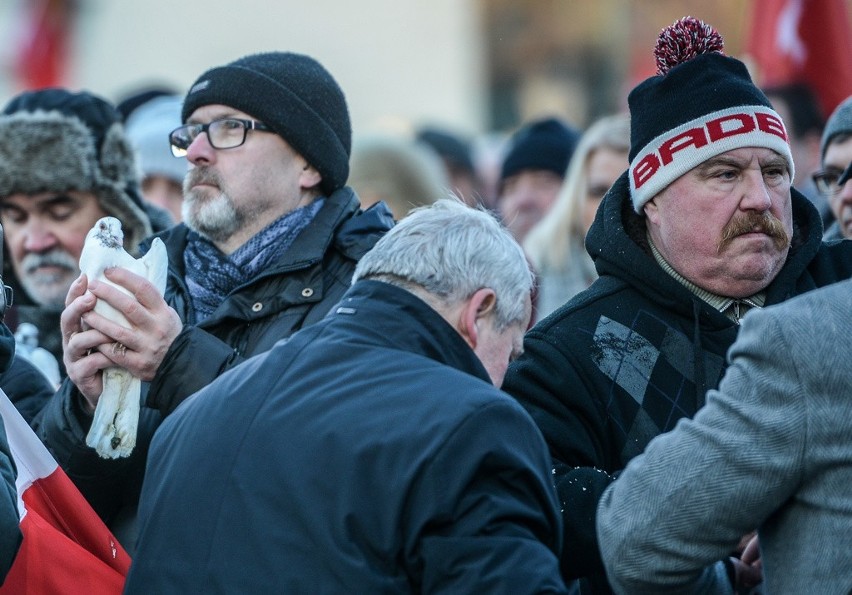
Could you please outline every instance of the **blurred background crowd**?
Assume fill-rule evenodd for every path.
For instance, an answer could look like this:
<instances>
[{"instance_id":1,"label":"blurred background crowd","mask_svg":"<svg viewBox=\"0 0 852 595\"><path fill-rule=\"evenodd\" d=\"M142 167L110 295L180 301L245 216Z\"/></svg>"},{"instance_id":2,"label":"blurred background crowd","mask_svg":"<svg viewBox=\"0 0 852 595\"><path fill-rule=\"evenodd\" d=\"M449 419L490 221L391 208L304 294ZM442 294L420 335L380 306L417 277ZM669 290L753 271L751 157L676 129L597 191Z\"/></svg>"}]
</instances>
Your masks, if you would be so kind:
<instances>
[{"instance_id":1,"label":"blurred background crowd","mask_svg":"<svg viewBox=\"0 0 852 595\"><path fill-rule=\"evenodd\" d=\"M59 85L90 90L116 102L146 87L173 89L180 95L199 72L213 64L258 51L283 50L309 54L328 67L346 91L356 138L378 132L407 133L426 125L442 126L471 141L482 166L497 162L495 142L525 122L543 116L557 115L581 130L600 117L625 107L627 91L654 71L648 47L661 28L687 13L709 21L725 34L726 52L753 65L755 78L766 86L803 78L816 87L824 116L852 91L852 41L849 37L851 0L541 0L520 2L516 0L366 0L354 3L319 0L309 3L267 0L202 0L129 2L106 0L9 0L0 4L0 96L8 97L25 88Z\"/></svg>"}]
</instances>

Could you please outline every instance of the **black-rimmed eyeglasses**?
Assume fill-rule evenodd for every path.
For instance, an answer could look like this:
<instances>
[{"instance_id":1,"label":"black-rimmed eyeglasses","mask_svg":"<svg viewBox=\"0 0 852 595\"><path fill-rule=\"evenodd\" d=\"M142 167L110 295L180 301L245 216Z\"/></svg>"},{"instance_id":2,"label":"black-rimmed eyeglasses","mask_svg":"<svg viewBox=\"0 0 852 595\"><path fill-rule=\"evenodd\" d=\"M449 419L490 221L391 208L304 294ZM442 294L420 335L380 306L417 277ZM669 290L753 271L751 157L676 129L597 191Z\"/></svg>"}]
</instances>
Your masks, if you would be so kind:
<instances>
[{"instance_id":1,"label":"black-rimmed eyeglasses","mask_svg":"<svg viewBox=\"0 0 852 595\"><path fill-rule=\"evenodd\" d=\"M813 174L812 178L818 190L823 194L827 196L831 196L838 193L845 184L852 176L852 162L846 170L842 171L834 168L830 168L824 171Z\"/></svg>"},{"instance_id":2,"label":"black-rimmed eyeglasses","mask_svg":"<svg viewBox=\"0 0 852 595\"><path fill-rule=\"evenodd\" d=\"M176 157L184 157L193 141L202 133L207 133L209 144L215 149L227 149L239 147L245 142L248 130L254 130L272 132L271 128L260 122L253 120L228 118L215 120L206 124L190 124L182 126L172 131L169 136L172 154Z\"/></svg>"}]
</instances>

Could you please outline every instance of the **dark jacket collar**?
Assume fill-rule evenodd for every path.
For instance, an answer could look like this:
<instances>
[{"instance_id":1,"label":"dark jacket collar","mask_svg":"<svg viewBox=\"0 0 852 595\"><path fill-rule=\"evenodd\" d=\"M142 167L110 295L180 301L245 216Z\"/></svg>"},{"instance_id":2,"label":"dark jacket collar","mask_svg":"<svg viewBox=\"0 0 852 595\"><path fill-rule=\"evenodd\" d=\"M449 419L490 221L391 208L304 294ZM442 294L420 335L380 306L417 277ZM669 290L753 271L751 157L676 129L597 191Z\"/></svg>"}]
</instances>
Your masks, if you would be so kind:
<instances>
[{"instance_id":1,"label":"dark jacket collar","mask_svg":"<svg viewBox=\"0 0 852 595\"><path fill-rule=\"evenodd\" d=\"M379 281L364 280L356 283L347 291L340 303L329 312L329 318L335 317L333 324L358 326L359 337L369 344L388 345L405 352L416 353L477 377L490 384L490 377L478 357L461 336L442 316L415 295L401 288Z\"/></svg>"}]
</instances>

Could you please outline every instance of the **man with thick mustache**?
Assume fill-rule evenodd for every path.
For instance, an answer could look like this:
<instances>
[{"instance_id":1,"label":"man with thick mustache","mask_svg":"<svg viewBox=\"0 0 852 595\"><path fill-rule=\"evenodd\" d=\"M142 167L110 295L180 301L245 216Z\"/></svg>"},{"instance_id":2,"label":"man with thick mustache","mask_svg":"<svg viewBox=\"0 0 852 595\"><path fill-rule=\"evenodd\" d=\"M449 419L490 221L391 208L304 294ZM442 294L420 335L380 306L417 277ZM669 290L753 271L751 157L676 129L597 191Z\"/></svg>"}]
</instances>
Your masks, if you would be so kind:
<instances>
[{"instance_id":1,"label":"man with thick mustache","mask_svg":"<svg viewBox=\"0 0 852 595\"><path fill-rule=\"evenodd\" d=\"M87 91L75 92L56 88L24 92L9 100L0 117L0 219L4 228L8 259L4 263L4 279L14 290L14 304L9 316L13 329L15 321L33 323L38 327L41 345L62 361L62 344L59 319L69 288L80 273L78 263L87 232L103 216L114 216L123 223L126 250L135 254L141 241L153 231L165 229L163 214L143 202L139 192L135 156L117 111L109 102Z\"/></svg>"},{"instance_id":2,"label":"man with thick mustache","mask_svg":"<svg viewBox=\"0 0 852 595\"><path fill-rule=\"evenodd\" d=\"M737 337L740 319L750 309L761 308L852 275L852 245L823 245L821 217L810 201L791 187L795 169L784 125L741 62L722 54L719 35L695 19L685 19L661 33L660 73L637 86L630 94L631 132L630 166L605 196L585 242L601 278L526 334L523 355L510 366L503 387L528 409L549 443L564 519L563 573L570 578L584 577L585 592L610 593L598 549L595 521L599 498L618 473L658 434L670 431L681 417L692 417L703 404L707 390L717 387L726 367L726 352ZM680 60L665 53L709 32L720 42L711 51ZM742 583L756 580L753 567L736 558L718 562L717 570Z\"/></svg>"},{"instance_id":3,"label":"man with thick mustache","mask_svg":"<svg viewBox=\"0 0 852 595\"><path fill-rule=\"evenodd\" d=\"M64 353L69 379L44 412L38 432L71 477L128 549L134 546L133 522L150 439L160 422L186 398L230 368L322 318L348 289L356 263L392 225L392 216L383 203L362 213L357 195L347 186L352 129L343 92L325 68L312 58L300 54L273 52L250 55L204 72L188 91L182 108L183 124L169 135L173 153L191 163L184 185L183 222L159 236L168 248L169 268L165 298L146 280L123 269L110 269L105 275L132 295L82 277L70 288L62 318ZM84 443L102 387L102 369L118 364L146 382L136 447L128 459L104 460ZM125 328L91 311L98 297L124 313L133 328Z\"/></svg>"}]
</instances>

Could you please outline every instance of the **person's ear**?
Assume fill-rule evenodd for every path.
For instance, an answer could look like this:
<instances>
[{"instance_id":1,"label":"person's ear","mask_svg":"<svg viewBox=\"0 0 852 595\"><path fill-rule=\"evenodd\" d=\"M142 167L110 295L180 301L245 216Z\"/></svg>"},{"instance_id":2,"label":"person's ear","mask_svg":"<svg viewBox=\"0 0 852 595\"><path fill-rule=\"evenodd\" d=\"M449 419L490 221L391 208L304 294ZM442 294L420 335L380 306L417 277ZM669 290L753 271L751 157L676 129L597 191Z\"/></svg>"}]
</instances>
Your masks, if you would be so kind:
<instances>
[{"instance_id":1,"label":"person's ear","mask_svg":"<svg viewBox=\"0 0 852 595\"><path fill-rule=\"evenodd\" d=\"M322 180L322 176L314 167L307 163L303 168L299 178L300 186L306 189L314 188L320 184Z\"/></svg>"},{"instance_id":2,"label":"person's ear","mask_svg":"<svg viewBox=\"0 0 852 595\"><path fill-rule=\"evenodd\" d=\"M647 202L643 206L643 210L648 221L649 221L655 225L659 225L660 221L659 209L654 198Z\"/></svg>"},{"instance_id":3,"label":"person's ear","mask_svg":"<svg viewBox=\"0 0 852 595\"><path fill-rule=\"evenodd\" d=\"M470 347L475 350L479 342L479 329L478 324L482 322L489 316L493 316L496 309L496 294L493 289L487 288L481 288L475 292L465 303L461 311L458 330Z\"/></svg>"}]
</instances>

